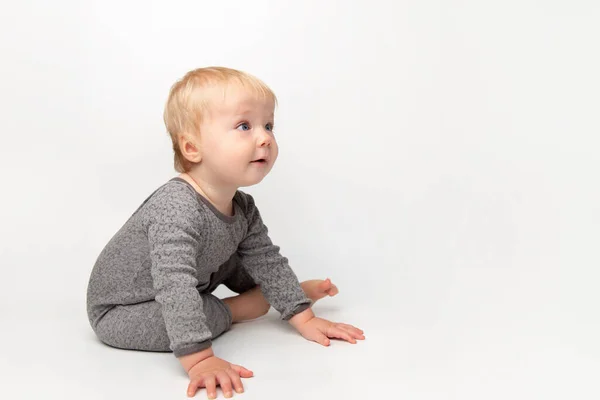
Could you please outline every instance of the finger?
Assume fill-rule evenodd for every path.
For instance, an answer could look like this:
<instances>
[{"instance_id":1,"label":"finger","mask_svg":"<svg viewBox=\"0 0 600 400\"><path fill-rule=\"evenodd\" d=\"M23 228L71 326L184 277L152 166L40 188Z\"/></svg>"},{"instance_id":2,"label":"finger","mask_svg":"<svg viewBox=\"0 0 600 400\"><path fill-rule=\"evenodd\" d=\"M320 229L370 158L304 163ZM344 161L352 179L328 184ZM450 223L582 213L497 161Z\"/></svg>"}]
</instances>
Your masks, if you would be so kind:
<instances>
[{"instance_id":1,"label":"finger","mask_svg":"<svg viewBox=\"0 0 600 400\"><path fill-rule=\"evenodd\" d=\"M205 379L204 381L207 392L207 395L209 399L216 399L216 380L214 375L208 375Z\"/></svg>"},{"instance_id":2,"label":"finger","mask_svg":"<svg viewBox=\"0 0 600 400\"><path fill-rule=\"evenodd\" d=\"M338 323L339 326L345 327L358 332L361 334L364 334L364 331L358 328L351 325L342 323Z\"/></svg>"},{"instance_id":3,"label":"finger","mask_svg":"<svg viewBox=\"0 0 600 400\"><path fill-rule=\"evenodd\" d=\"M203 387L204 382L203 377L199 377L191 380L188 386L187 393L188 397L194 397L198 389L199 388Z\"/></svg>"},{"instance_id":4,"label":"finger","mask_svg":"<svg viewBox=\"0 0 600 400\"><path fill-rule=\"evenodd\" d=\"M217 379L225 397L227 398L231 398L233 394L232 389L232 385L231 380L228 374L224 371L221 371L217 372Z\"/></svg>"},{"instance_id":5,"label":"finger","mask_svg":"<svg viewBox=\"0 0 600 400\"><path fill-rule=\"evenodd\" d=\"M335 338L342 339L354 344L356 343L356 340L347 332L339 328L333 327L327 331L329 337Z\"/></svg>"},{"instance_id":6,"label":"finger","mask_svg":"<svg viewBox=\"0 0 600 400\"><path fill-rule=\"evenodd\" d=\"M227 369L226 371L230 377L232 384L234 388L237 393L243 393L244 389L243 390L243 386L239 373L238 373L232 369Z\"/></svg>"},{"instance_id":7,"label":"finger","mask_svg":"<svg viewBox=\"0 0 600 400\"><path fill-rule=\"evenodd\" d=\"M358 329L344 324L338 324L337 327L348 332L349 333L354 337L361 340L365 338L361 330Z\"/></svg>"},{"instance_id":8,"label":"finger","mask_svg":"<svg viewBox=\"0 0 600 400\"><path fill-rule=\"evenodd\" d=\"M337 325L341 326L358 331L361 333L364 333L364 331L352 325L343 323L338 323Z\"/></svg>"},{"instance_id":9,"label":"finger","mask_svg":"<svg viewBox=\"0 0 600 400\"><path fill-rule=\"evenodd\" d=\"M350 327L345 326L340 324L336 324L335 327L349 333L350 334L354 336L355 335L362 335L358 331Z\"/></svg>"},{"instance_id":10,"label":"finger","mask_svg":"<svg viewBox=\"0 0 600 400\"><path fill-rule=\"evenodd\" d=\"M232 369L238 373L241 377L245 378L249 378L253 376L253 372L239 365L232 364Z\"/></svg>"},{"instance_id":11,"label":"finger","mask_svg":"<svg viewBox=\"0 0 600 400\"><path fill-rule=\"evenodd\" d=\"M354 338L360 340L364 340L365 338L365 336L356 331L346 331Z\"/></svg>"},{"instance_id":12,"label":"finger","mask_svg":"<svg viewBox=\"0 0 600 400\"><path fill-rule=\"evenodd\" d=\"M326 335L319 331L317 331L312 339L314 341L326 347L330 345L330 341L328 337Z\"/></svg>"}]
</instances>

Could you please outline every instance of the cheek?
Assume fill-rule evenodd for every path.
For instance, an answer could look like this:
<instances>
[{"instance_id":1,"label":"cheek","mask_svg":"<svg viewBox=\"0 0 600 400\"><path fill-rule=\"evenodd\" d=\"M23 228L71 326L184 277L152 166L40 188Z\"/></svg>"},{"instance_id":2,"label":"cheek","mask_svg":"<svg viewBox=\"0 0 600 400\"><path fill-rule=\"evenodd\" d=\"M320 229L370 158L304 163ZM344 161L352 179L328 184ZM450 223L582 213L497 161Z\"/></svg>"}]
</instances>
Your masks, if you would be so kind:
<instances>
[{"instance_id":1,"label":"cheek","mask_svg":"<svg viewBox=\"0 0 600 400\"><path fill-rule=\"evenodd\" d=\"M233 165L238 161L242 163L252 157L252 153L249 149L249 147L244 145L232 143L230 147L224 149L226 156L222 158L229 160L227 161Z\"/></svg>"},{"instance_id":2,"label":"cheek","mask_svg":"<svg viewBox=\"0 0 600 400\"><path fill-rule=\"evenodd\" d=\"M218 140L213 143L212 151L213 149L213 158L220 160L225 161L237 156L241 153L240 146L234 141Z\"/></svg>"}]
</instances>

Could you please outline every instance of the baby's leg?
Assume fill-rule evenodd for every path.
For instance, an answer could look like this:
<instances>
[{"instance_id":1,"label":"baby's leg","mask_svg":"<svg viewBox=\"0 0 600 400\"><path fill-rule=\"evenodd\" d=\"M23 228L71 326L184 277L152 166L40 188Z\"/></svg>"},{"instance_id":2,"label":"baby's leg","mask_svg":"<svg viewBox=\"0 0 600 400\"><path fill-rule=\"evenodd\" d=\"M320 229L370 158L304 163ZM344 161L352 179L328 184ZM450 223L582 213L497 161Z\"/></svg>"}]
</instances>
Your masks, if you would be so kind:
<instances>
[{"instance_id":1,"label":"baby's leg","mask_svg":"<svg viewBox=\"0 0 600 400\"><path fill-rule=\"evenodd\" d=\"M251 289L236 296L223 299L223 302L230 308L232 315L233 323L259 318L268 312L270 305L264 297L259 287L256 286ZM302 282L301 286L307 296L311 299L313 304L320 299L326 296L335 296L338 292L337 287L328 280L311 280Z\"/></svg>"},{"instance_id":2,"label":"baby's leg","mask_svg":"<svg viewBox=\"0 0 600 400\"><path fill-rule=\"evenodd\" d=\"M153 300L141 303L128 305L120 305L113 308L99 321L94 330L101 341L110 346L123 349L168 352L172 351L161 310L161 305ZM214 339L230 328L232 323L232 316L229 307L221 300L211 294L201 293L204 305L203 309L206 316L206 321Z\"/></svg>"},{"instance_id":3,"label":"baby's leg","mask_svg":"<svg viewBox=\"0 0 600 400\"><path fill-rule=\"evenodd\" d=\"M233 323L255 319L260 317L266 314L270 308L270 304L265 299L259 287L256 286L253 288L236 296L223 299L223 301L229 308L232 314L232 319Z\"/></svg>"},{"instance_id":4,"label":"baby's leg","mask_svg":"<svg viewBox=\"0 0 600 400\"><path fill-rule=\"evenodd\" d=\"M234 323L257 318L264 315L268 312L270 305L264 297L258 286L234 255L230 261L228 275L223 284L231 290L240 295L222 299L232 312ZM325 280L310 280L301 283L301 286L307 296L312 300L313 304L318 300L326 296L335 296L338 292L337 287L329 279Z\"/></svg>"}]
</instances>

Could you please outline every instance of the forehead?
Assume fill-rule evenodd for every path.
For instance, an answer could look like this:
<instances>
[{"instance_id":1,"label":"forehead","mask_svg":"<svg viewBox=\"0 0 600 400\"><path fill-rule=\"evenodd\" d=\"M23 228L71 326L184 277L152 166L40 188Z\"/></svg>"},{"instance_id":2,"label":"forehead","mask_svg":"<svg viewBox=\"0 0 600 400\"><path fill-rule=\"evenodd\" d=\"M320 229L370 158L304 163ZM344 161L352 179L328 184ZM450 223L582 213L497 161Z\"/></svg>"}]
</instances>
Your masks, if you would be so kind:
<instances>
[{"instance_id":1,"label":"forehead","mask_svg":"<svg viewBox=\"0 0 600 400\"><path fill-rule=\"evenodd\" d=\"M275 107L274 100L262 93L237 85L230 85L222 89L222 95L213 102L213 110L217 113L223 115L243 115L253 113L272 115Z\"/></svg>"}]
</instances>

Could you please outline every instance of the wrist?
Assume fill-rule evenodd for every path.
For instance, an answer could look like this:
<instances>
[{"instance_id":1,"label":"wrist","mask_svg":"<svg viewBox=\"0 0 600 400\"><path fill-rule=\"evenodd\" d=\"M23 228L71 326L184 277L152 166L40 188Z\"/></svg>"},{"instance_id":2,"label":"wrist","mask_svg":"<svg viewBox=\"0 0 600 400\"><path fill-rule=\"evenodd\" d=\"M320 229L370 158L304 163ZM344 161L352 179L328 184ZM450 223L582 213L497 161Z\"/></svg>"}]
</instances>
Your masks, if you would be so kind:
<instances>
[{"instance_id":1,"label":"wrist","mask_svg":"<svg viewBox=\"0 0 600 400\"><path fill-rule=\"evenodd\" d=\"M186 372L189 372L191 368L200 362L210 357L215 356L211 346L208 348L198 352L178 357L178 359L182 365Z\"/></svg>"},{"instance_id":2,"label":"wrist","mask_svg":"<svg viewBox=\"0 0 600 400\"><path fill-rule=\"evenodd\" d=\"M315 317L315 315L310 307L292 317L288 322L295 328L297 329L305 323Z\"/></svg>"}]
</instances>

